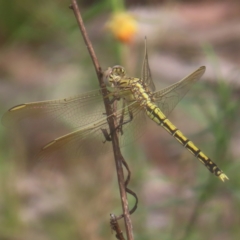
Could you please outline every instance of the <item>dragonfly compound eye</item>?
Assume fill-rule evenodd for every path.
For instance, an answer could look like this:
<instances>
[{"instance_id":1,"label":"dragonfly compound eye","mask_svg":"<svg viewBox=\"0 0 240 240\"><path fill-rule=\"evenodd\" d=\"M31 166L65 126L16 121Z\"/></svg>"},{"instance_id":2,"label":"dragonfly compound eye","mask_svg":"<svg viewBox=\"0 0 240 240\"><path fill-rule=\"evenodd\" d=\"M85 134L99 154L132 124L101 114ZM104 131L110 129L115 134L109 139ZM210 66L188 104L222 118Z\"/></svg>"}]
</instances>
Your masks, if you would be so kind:
<instances>
[{"instance_id":1,"label":"dragonfly compound eye","mask_svg":"<svg viewBox=\"0 0 240 240\"><path fill-rule=\"evenodd\" d=\"M113 67L112 70L112 75L116 77L125 77L125 69L121 66L119 65L117 65Z\"/></svg>"}]
</instances>

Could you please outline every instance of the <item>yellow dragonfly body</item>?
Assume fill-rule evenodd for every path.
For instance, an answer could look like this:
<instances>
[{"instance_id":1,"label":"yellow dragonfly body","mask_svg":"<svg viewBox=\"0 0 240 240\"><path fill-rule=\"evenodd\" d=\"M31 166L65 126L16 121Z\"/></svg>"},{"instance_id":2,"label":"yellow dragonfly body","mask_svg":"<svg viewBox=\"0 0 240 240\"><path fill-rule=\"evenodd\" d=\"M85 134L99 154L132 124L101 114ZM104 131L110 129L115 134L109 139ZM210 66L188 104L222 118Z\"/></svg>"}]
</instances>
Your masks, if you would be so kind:
<instances>
[{"instance_id":1,"label":"yellow dragonfly body","mask_svg":"<svg viewBox=\"0 0 240 240\"><path fill-rule=\"evenodd\" d=\"M105 73L105 78L110 91L108 95L112 100L110 104L114 105L116 110L114 114L119 125L119 139L122 146L127 144L132 141L141 134L142 124L145 120L146 116L162 127L178 141L215 175L223 181L228 179L221 169L191 141L166 118L176 105L183 97L194 83L204 74L205 70L204 65L180 81L170 86L159 91L155 91L155 86L152 80L148 60L147 49L145 45L145 53L141 78L126 77L124 68L120 66L115 66L108 69ZM41 118L47 115L53 120L60 119L71 124L75 128L74 131L61 137L55 139L43 147L38 155L38 158L52 158L51 154L55 152L68 152L74 156L79 157L88 151L104 152L109 144L105 140L104 132L109 132L107 117L105 114L104 106L101 102L103 97L100 90L96 90L86 94L72 98L59 100L36 102L23 104L13 107L5 113L2 120L3 124L8 126L30 117ZM98 142L96 145L91 142L96 140ZM92 144L90 149L89 144Z\"/></svg>"}]
</instances>

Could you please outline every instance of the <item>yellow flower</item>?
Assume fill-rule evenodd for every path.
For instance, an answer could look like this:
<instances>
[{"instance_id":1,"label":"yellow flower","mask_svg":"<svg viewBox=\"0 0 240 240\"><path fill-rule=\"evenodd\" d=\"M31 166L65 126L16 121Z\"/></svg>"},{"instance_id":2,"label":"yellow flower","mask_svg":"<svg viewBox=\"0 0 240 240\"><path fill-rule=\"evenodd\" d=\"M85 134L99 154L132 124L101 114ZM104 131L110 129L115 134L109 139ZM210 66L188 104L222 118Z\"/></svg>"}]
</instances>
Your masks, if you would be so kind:
<instances>
[{"instance_id":1,"label":"yellow flower","mask_svg":"<svg viewBox=\"0 0 240 240\"><path fill-rule=\"evenodd\" d=\"M115 38L116 38L120 41L126 43L130 43L137 31L137 22L134 17L130 14L126 12L118 12L114 14L107 23L107 28L111 31Z\"/></svg>"}]
</instances>

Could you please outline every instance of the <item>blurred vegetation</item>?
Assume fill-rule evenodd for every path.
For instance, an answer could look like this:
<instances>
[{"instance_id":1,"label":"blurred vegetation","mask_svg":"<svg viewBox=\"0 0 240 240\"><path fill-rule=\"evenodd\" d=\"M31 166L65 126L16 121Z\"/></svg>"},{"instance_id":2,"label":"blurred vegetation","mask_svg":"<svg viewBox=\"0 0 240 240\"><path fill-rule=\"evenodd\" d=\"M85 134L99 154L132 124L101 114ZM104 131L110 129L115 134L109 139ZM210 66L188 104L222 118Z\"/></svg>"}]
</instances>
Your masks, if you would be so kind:
<instances>
[{"instance_id":1,"label":"blurred vegetation","mask_svg":"<svg viewBox=\"0 0 240 240\"><path fill-rule=\"evenodd\" d=\"M188 117L203 127L190 138L204 149L229 177L230 181L223 184L196 161L184 153L171 156L171 147L162 140L163 135L157 138L157 147L151 157L137 144L126 150L132 173L130 188L136 192L140 199L139 207L133 216L134 234L137 240L153 239L197 239L240 239L239 221L240 191L239 180L240 156L232 153L236 148L233 141L238 138L240 110L239 88L229 84L222 76L217 54L210 43L202 46L202 52L213 66L216 74L217 82L201 84L192 90L191 97L184 101L181 111L186 110ZM37 163L29 163L36 138L36 131L29 128L23 139L21 130L10 136L1 125L0 130L0 239L34 239L38 240L53 239L104 239L115 238L109 227L109 212L120 213L119 194L111 156L102 157L96 161L84 160L73 166L69 163L60 163L60 170L48 169L36 174L31 166ZM32 101L74 94L80 90L90 89L97 86L95 74L77 26L76 20L68 7L69 1L35 1L0 0L0 44L2 55L0 59L0 74L1 94L0 109L3 114L9 107L22 101ZM126 61L132 63L131 49L138 52L138 48L117 42L103 29L98 29L97 21L106 22L109 15L119 9L124 10L124 1L104 0L102 1L79 1L84 19L98 56L105 68L111 63L125 65ZM145 4L146 10L150 2L154 7L160 1L135 1L127 2L132 7ZM23 80L25 75L15 67L25 60L28 80ZM46 78L46 82L38 80L38 74ZM168 51L167 46L160 46L163 51ZM70 71L61 71L66 65ZM196 1L172 1L179 3ZM175 172L172 172L172 166L177 166ZM130 205L133 206L133 200L130 196ZM62 73L67 80L60 79ZM32 68L36 69L36 74L31 72ZM54 77L56 82L48 83ZM156 129L150 133L155 136ZM85 80L79 84L79 79ZM149 49L153 53L153 46ZM188 46L181 47L186 50ZM26 61L26 56L31 60ZM156 144L152 141L149 145ZM162 51L155 48L154 51Z\"/></svg>"},{"instance_id":2,"label":"blurred vegetation","mask_svg":"<svg viewBox=\"0 0 240 240\"><path fill-rule=\"evenodd\" d=\"M0 26L1 41L4 42L11 43L12 41L39 44L51 40L57 40L62 33L69 38L69 34L71 34L74 29L77 29L76 22L74 17L69 17L70 10L65 6L71 2L68 2L63 0L57 1L48 1L44 0L39 2L33 2L29 0L25 0L20 2L16 0L11 0L7 1L1 0L0 3L1 8L0 12L2 19ZM91 3L90 1L79 1L82 7L84 20L87 21L104 12L105 11L110 10L109 3L112 1L106 0L102 1L96 1ZM37 31L33 31L33 29L37 29Z\"/></svg>"}]
</instances>

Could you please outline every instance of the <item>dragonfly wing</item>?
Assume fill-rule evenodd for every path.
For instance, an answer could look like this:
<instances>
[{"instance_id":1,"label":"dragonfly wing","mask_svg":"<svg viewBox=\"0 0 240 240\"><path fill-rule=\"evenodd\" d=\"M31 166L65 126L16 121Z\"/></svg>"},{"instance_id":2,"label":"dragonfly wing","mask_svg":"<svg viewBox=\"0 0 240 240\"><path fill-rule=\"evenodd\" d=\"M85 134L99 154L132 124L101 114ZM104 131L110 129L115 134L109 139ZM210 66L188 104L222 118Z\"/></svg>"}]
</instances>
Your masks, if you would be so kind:
<instances>
[{"instance_id":1,"label":"dragonfly wing","mask_svg":"<svg viewBox=\"0 0 240 240\"><path fill-rule=\"evenodd\" d=\"M38 160L46 160L50 162L53 160L60 158L74 158L76 159L93 155L95 157L107 152L111 149L110 141L107 141L104 135L102 130L104 130L106 134L110 133L107 117L103 117L103 118L88 125L84 127L63 136L55 139L43 147L37 156ZM133 120L126 124L121 125L121 121L125 121L129 120L129 109L134 106L134 103L127 105L123 108L123 98L119 101L115 101L117 110L114 114L117 122L122 128L122 132L118 129L116 129L119 133L121 147L133 141L138 137L141 132L141 128L140 124L145 117L144 111L138 111L141 109L133 108L132 112L133 116ZM92 150L94 145L94 151Z\"/></svg>"},{"instance_id":2,"label":"dragonfly wing","mask_svg":"<svg viewBox=\"0 0 240 240\"><path fill-rule=\"evenodd\" d=\"M151 72L148 60L147 45L147 40L145 37L145 48L143 64L142 69L142 81L149 87L151 91L155 91L155 86L151 76Z\"/></svg>"},{"instance_id":3,"label":"dragonfly wing","mask_svg":"<svg viewBox=\"0 0 240 240\"><path fill-rule=\"evenodd\" d=\"M102 129L106 129L108 132L108 124L105 118L105 120L99 122L90 126L85 127L55 139L44 146L38 154L36 158L42 161L51 162L60 158L67 159L71 158L77 160L81 158L93 155L96 157L101 154L107 151L111 145L109 144L110 142L106 140L101 130Z\"/></svg>"},{"instance_id":4,"label":"dragonfly wing","mask_svg":"<svg viewBox=\"0 0 240 240\"><path fill-rule=\"evenodd\" d=\"M185 95L196 81L198 81L200 78L204 73L206 68L203 66L198 69L189 75L178 82L160 91L154 93L155 102L164 114L167 116L169 115L177 104Z\"/></svg>"},{"instance_id":5,"label":"dragonfly wing","mask_svg":"<svg viewBox=\"0 0 240 240\"><path fill-rule=\"evenodd\" d=\"M47 118L49 121L53 121L58 120L67 124L75 128L81 127L102 118L104 116L105 110L102 98L101 90L96 90L91 92L78 96L71 98L62 99L56 100L35 102L23 104L14 107L9 110L3 115L2 120L3 125L7 126L11 126L25 119L32 118L43 120Z\"/></svg>"}]
</instances>

